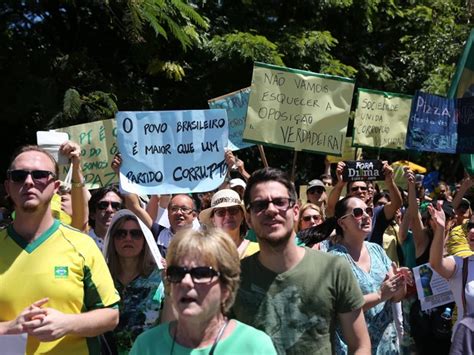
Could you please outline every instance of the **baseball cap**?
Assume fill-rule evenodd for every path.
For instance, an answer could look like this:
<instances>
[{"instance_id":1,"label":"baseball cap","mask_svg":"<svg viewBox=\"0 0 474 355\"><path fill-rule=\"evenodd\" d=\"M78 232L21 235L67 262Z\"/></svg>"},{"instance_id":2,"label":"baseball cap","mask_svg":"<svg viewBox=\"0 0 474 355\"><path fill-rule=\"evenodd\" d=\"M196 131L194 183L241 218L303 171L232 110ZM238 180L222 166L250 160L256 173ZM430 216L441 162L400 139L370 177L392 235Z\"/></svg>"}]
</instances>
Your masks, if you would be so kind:
<instances>
[{"instance_id":1,"label":"baseball cap","mask_svg":"<svg viewBox=\"0 0 474 355\"><path fill-rule=\"evenodd\" d=\"M326 190L324 183L321 180L317 179L312 179L308 184L307 191L311 190L313 188L317 187L321 187L325 190L324 191Z\"/></svg>"},{"instance_id":2,"label":"baseball cap","mask_svg":"<svg viewBox=\"0 0 474 355\"><path fill-rule=\"evenodd\" d=\"M246 187L246 183L240 178L233 178L235 179L231 179L229 183L230 188L233 188L237 186L240 186L245 189Z\"/></svg>"}]
</instances>

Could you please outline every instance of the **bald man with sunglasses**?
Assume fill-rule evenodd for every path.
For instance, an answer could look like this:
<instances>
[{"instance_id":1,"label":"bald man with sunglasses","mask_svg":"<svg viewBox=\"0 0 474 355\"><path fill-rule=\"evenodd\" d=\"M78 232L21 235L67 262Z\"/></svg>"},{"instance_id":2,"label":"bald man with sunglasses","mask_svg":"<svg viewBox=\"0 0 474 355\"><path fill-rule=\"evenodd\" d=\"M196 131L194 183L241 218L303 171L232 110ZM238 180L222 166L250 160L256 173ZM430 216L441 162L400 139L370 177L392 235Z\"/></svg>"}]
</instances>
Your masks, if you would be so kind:
<instances>
[{"instance_id":1,"label":"bald man with sunglasses","mask_svg":"<svg viewBox=\"0 0 474 355\"><path fill-rule=\"evenodd\" d=\"M53 218L51 211L51 199L60 186L56 161L48 152L36 146L24 146L15 154L7 172L5 188L15 210L15 220L8 228L0 231L0 335L28 333L26 349L16 349L27 354L45 353L52 354L100 354L100 345L97 336L114 328L118 322L118 311L117 306L119 299L105 261L93 240L85 235Z\"/></svg>"},{"instance_id":2,"label":"bald man with sunglasses","mask_svg":"<svg viewBox=\"0 0 474 355\"><path fill-rule=\"evenodd\" d=\"M390 200L387 204L372 209L372 231L367 240L383 246L383 236L384 232L389 225L391 221L395 216L396 212L402 205L402 198L399 190L395 183L393 176L393 170L387 161L383 161L383 165L384 181L389 193ZM328 203L326 211L327 218L334 215L334 209L336 204L340 198L343 188L347 185L347 196L352 196L357 197L367 203L370 199L367 183L364 181L359 181L347 182L343 180L343 171L346 164L342 161L337 164L336 173L337 183L332 190L328 198Z\"/></svg>"}]
</instances>

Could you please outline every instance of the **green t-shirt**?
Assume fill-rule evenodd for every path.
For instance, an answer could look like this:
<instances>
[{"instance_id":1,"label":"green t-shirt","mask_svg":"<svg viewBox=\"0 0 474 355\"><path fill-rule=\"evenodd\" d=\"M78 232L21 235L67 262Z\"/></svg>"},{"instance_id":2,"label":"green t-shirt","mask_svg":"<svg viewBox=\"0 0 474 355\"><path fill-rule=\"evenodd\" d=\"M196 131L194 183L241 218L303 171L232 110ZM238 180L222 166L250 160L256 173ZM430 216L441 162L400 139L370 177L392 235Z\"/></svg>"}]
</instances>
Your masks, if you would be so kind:
<instances>
[{"instance_id":1,"label":"green t-shirt","mask_svg":"<svg viewBox=\"0 0 474 355\"><path fill-rule=\"evenodd\" d=\"M219 340L215 349L215 354L232 354L239 355L243 354L256 355L277 355L276 350L269 336L261 331L237 321L237 325L229 337ZM182 346L175 342L173 347L173 339L170 335L169 327L170 323L165 323L144 332L137 338L130 352L130 355L170 354L173 349L173 355L208 355L213 345L197 349L192 349Z\"/></svg>"},{"instance_id":2,"label":"green t-shirt","mask_svg":"<svg viewBox=\"0 0 474 355\"><path fill-rule=\"evenodd\" d=\"M236 319L260 329L270 336L279 354L330 354L334 352L332 342L334 338L337 314L350 312L361 307L364 303L363 295L347 261L342 258L318 251L305 248L305 255L298 265L283 273L277 274L266 268L258 261L258 253L242 260L241 284L232 310Z\"/></svg>"}]
</instances>

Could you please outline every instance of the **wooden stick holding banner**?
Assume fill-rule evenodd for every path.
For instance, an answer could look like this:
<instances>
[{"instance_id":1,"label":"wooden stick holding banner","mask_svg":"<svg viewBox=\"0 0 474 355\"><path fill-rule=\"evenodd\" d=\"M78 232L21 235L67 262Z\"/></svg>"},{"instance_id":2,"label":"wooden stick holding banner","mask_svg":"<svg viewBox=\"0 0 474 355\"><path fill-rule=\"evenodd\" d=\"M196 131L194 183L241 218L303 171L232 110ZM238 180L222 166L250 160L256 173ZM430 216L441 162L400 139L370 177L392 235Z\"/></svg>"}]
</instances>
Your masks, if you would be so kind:
<instances>
[{"instance_id":1,"label":"wooden stick holding banner","mask_svg":"<svg viewBox=\"0 0 474 355\"><path fill-rule=\"evenodd\" d=\"M264 150L263 145L259 144L260 145L257 145L259 150L262 161L265 168L268 168L269 165L268 164Z\"/></svg>"},{"instance_id":2,"label":"wooden stick holding banner","mask_svg":"<svg viewBox=\"0 0 474 355\"><path fill-rule=\"evenodd\" d=\"M294 152L292 165L291 174L291 181L294 182L295 180L296 171L297 153L299 153L295 150Z\"/></svg>"}]
</instances>

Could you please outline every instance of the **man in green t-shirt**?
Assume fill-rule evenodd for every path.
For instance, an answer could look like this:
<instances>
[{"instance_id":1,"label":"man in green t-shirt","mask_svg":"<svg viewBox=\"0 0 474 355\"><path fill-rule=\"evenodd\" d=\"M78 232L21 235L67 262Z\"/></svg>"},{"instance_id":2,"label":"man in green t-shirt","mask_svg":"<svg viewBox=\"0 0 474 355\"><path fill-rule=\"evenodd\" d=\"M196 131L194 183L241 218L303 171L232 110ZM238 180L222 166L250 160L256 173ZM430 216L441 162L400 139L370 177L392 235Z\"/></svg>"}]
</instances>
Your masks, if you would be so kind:
<instances>
[{"instance_id":1,"label":"man in green t-shirt","mask_svg":"<svg viewBox=\"0 0 474 355\"><path fill-rule=\"evenodd\" d=\"M256 171L250 178L244 196L248 223L255 232L260 246L260 252L242 260L241 285L232 311L237 319L264 331L271 337L279 354L323 354L334 353L333 340L337 320L342 328L351 353L355 352L369 354L371 347L362 308L364 301L360 288L346 260L322 252L300 247L295 244L295 235L294 226L297 221L299 210L295 188L285 173L277 169L267 168Z\"/></svg>"}]
</instances>

